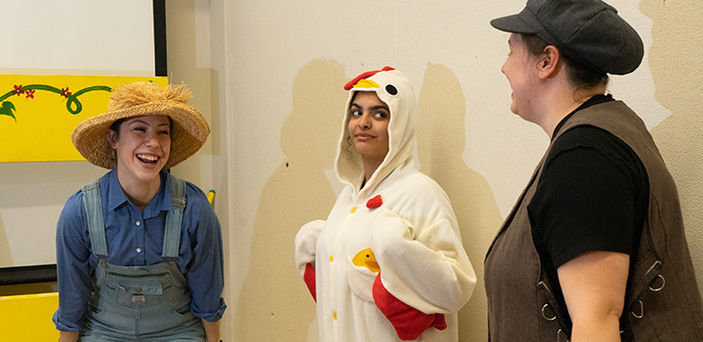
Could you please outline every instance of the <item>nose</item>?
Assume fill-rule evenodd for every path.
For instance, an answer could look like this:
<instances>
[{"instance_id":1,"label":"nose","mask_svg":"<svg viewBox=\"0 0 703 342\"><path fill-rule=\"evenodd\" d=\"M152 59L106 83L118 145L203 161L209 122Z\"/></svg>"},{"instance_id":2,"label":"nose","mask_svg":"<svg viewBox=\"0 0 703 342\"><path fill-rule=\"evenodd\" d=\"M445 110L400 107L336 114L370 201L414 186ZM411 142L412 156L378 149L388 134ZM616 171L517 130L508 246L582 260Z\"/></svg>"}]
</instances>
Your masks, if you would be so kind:
<instances>
[{"instance_id":1,"label":"nose","mask_svg":"<svg viewBox=\"0 0 703 342\"><path fill-rule=\"evenodd\" d=\"M159 140L156 132L151 130L145 135L145 142L146 146L153 147L158 147L159 145Z\"/></svg>"},{"instance_id":2,"label":"nose","mask_svg":"<svg viewBox=\"0 0 703 342\"><path fill-rule=\"evenodd\" d=\"M359 127L368 129L369 128L372 126L372 121L371 117L368 113L364 113L359 119L358 123Z\"/></svg>"}]
</instances>

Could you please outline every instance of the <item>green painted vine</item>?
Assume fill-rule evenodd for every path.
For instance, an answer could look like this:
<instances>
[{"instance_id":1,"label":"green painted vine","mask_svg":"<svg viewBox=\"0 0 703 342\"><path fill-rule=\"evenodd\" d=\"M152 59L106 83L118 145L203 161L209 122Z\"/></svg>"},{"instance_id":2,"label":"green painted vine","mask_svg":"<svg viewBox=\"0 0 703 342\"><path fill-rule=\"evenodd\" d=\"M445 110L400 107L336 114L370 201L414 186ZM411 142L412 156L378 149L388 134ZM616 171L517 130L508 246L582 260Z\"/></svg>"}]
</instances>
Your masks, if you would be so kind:
<instances>
[{"instance_id":1,"label":"green painted vine","mask_svg":"<svg viewBox=\"0 0 703 342\"><path fill-rule=\"evenodd\" d=\"M25 85L27 86L18 85L14 85L14 89L9 91L0 97L1 104L0 107L0 115L4 115L12 117L16 121L15 113L16 109L13 103L7 99L14 95L18 96L25 95L26 98L33 99L37 90L46 91L58 94L66 98L66 108L70 114L76 115L82 111L82 105L78 98L80 96L88 92L95 91L104 91L111 92L112 88L105 86L92 86L84 88L74 93L70 92L68 87L60 89L49 85L38 84Z\"/></svg>"}]
</instances>

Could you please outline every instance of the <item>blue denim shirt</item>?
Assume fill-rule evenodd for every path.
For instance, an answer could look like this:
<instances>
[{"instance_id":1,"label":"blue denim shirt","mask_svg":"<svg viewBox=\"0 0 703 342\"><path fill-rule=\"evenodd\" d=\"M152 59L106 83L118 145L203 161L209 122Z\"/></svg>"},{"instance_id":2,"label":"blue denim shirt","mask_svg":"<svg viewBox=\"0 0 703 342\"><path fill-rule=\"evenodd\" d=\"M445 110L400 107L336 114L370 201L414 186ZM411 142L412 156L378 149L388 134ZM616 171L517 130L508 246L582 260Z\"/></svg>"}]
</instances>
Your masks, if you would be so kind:
<instances>
[{"instance_id":1,"label":"blue denim shirt","mask_svg":"<svg viewBox=\"0 0 703 342\"><path fill-rule=\"evenodd\" d=\"M128 200L119 183L116 170L112 170L99 179L99 186L109 254L108 262L115 265L128 266L150 265L163 262L162 251L166 214L171 208L170 185L165 170L161 172L161 187L143 212ZM224 284L223 273L223 248L220 224L204 193L193 184L187 182L186 193L187 205L184 212L179 251L179 257L175 262L187 280L192 292L191 310L197 317L210 321L219 321L227 307L221 295ZM91 289L91 281L99 259L92 254L81 190L68 199L58 220L56 237L57 251L57 267L59 291L59 308L52 319L59 331L79 331L86 311Z\"/></svg>"}]
</instances>

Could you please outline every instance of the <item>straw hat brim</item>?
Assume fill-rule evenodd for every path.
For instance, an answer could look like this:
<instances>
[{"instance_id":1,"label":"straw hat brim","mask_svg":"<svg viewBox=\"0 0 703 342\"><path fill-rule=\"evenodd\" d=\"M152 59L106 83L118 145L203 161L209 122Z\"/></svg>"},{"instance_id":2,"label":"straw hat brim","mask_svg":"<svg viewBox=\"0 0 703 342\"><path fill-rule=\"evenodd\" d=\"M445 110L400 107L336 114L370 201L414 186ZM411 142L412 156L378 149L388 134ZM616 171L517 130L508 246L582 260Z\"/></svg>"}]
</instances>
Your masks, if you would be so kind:
<instances>
[{"instance_id":1,"label":"straw hat brim","mask_svg":"<svg viewBox=\"0 0 703 342\"><path fill-rule=\"evenodd\" d=\"M210 132L210 128L205 119L199 112L192 107L181 102L164 100L152 102L105 113L88 119L78 124L72 134L72 142L82 156L90 162L103 168L112 169L116 167L116 157L107 139L107 132L110 126L117 120L147 115L162 115L170 117L172 122L171 133L171 143L170 156L164 168L173 167L197 152L204 143Z\"/></svg>"}]
</instances>

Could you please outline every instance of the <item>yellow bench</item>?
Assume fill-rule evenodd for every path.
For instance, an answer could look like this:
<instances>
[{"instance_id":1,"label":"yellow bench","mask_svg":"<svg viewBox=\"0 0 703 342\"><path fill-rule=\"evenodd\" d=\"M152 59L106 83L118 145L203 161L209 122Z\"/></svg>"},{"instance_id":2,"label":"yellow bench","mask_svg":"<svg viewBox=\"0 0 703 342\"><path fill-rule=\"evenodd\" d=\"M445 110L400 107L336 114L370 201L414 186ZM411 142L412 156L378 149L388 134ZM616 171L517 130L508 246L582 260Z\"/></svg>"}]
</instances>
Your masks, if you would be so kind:
<instances>
[{"instance_id":1,"label":"yellow bench","mask_svg":"<svg viewBox=\"0 0 703 342\"><path fill-rule=\"evenodd\" d=\"M58 293L53 292L51 293L46 293L19 295L0 296L0 340L5 341L31 342L58 341L59 334L52 321L52 316L58 307Z\"/></svg>"}]
</instances>

